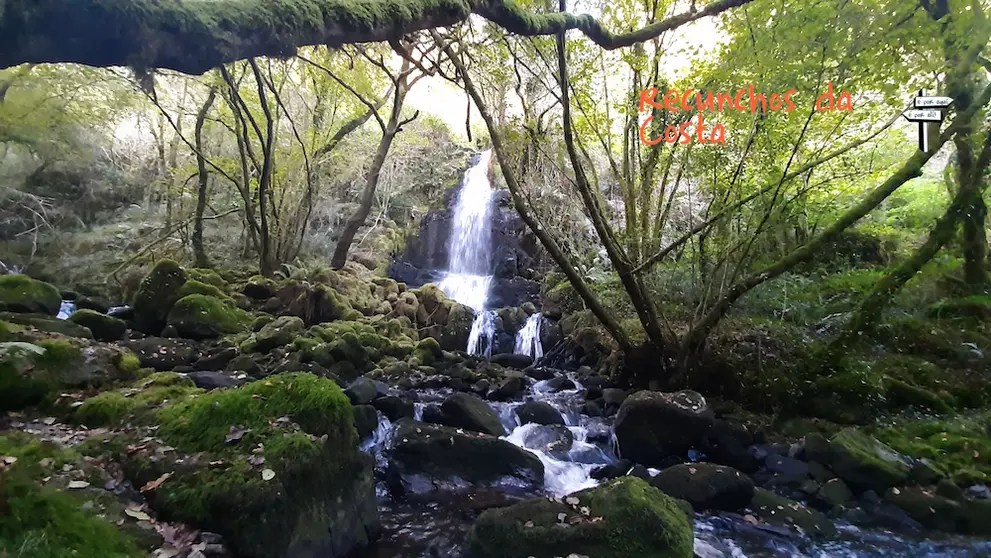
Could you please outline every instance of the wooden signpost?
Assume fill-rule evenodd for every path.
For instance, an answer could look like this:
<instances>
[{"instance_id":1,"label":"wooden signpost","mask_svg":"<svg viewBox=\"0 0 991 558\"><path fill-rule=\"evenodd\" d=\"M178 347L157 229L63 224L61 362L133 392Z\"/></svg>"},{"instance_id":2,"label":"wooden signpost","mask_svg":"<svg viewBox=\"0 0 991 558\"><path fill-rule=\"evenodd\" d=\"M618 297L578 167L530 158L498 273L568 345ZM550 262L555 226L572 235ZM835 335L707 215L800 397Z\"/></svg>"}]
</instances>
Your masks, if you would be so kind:
<instances>
[{"instance_id":1,"label":"wooden signpost","mask_svg":"<svg viewBox=\"0 0 991 558\"><path fill-rule=\"evenodd\" d=\"M926 96L924 89L919 91L919 95L914 100L914 110L906 110L903 114L907 120L918 123L919 127L919 149L927 153L929 148L928 143L927 122L942 122L945 110L953 101L951 97L935 96Z\"/></svg>"}]
</instances>

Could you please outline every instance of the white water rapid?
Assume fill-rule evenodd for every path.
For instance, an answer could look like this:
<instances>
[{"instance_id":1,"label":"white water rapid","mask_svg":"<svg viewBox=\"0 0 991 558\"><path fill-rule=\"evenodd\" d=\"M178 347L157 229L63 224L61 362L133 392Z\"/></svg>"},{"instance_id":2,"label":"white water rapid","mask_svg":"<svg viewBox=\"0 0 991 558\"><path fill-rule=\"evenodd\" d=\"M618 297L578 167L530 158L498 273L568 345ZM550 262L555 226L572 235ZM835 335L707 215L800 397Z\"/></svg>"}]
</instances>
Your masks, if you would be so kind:
<instances>
[{"instance_id":1,"label":"white water rapid","mask_svg":"<svg viewBox=\"0 0 991 558\"><path fill-rule=\"evenodd\" d=\"M489 150L481 153L478 162L466 171L454 209L449 245L449 260L447 273L439 286L448 296L476 311L467 349L469 353L490 356L495 333L495 315L485 308L492 279L491 242L493 189L487 174L492 155Z\"/></svg>"},{"instance_id":2,"label":"white water rapid","mask_svg":"<svg viewBox=\"0 0 991 558\"><path fill-rule=\"evenodd\" d=\"M543 320L543 315L539 312L534 312L527 320L516 336L514 349L514 353L533 357L535 361L543 356L543 350L540 339L540 333Z\"/></svg>"}]
</instances>

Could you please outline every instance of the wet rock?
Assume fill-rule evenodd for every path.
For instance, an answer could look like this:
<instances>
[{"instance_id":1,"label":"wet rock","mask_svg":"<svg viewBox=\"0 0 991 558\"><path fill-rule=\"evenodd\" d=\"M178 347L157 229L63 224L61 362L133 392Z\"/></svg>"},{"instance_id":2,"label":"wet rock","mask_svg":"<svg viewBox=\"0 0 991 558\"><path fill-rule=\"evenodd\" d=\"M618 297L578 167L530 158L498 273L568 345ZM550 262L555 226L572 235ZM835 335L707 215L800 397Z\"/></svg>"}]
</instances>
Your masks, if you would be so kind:
<instances>
[{"instance_id":1,"label":"wet rock","mask_svg":"<svg viewBox=\"0 0 991 558\"><path fill-rule=\"evenodd\" d=\"M892 487L885 494L884 499L902 509L914 520L918 522L926 528L952 532L957 531L963 531L963 508L960 503L938 495L920 487Z\"/></svg>"},{"instance_id":2,"label":"wet rock","mask_svg":"<svg viewBox=\"0 0 991 558\"><path fill-rule=\"evenodd\" d=\"M498 509L486 510L477 520L471 533L468 544L471 553L478 558L581 556L600 558L627 558L632 556L678 558L691 558L694 554L693 519L686 506L639 479L626 477L570 495L565 501L540 498Z\"/></svg>"},{"instance_id":3,"label":"wet rock","mask_svg":"<svg viewBox=\"0 0 991 558\"><path fill-rule=\"evenodd\" d=\"M566 458L574 442L574 435L568 428L562 425L534 425L524 434L523 441L526 448L543 452L557 459L562 460Z\"/></svg>"},{"instance_id":4,"label":"wet rock","mask_svg":"<svg viewBox=\"0 0 991 558\"><path fill-rule=\"evenodd\" d=\"M767 469L774 473L787 476L804 478L808 476L809 472L808 464L795 458L779 455L770 455L765 462Z\"/></svg>"},{"instance_id":5,"label":"wet rock","mask_svg":"<svg viewBox=\"0 0 991 558\"><path fill-rule=\"evenodd\" d=\"M304 324L303 320L295 316L282 316L266 324L255 334L254 343L254 349L259 352L266 353L274 348L286 345L292 342L298 333L302 332L304 328Z\"/></svg>"},{"instance_id":6,"label":"wet rock","mask_svg":"<svg viewBox=\"0 0 991 558\"><path fill-rule=\"evenodd\" d=\"M683 455L694 445L704 438L713 421L713 413L702 396L694 391L683 391L672 393L640 391L625 400L619 410L614 424L614 428L620 451L624 457L649 466L660 465L669 454Z\"/></svg>"},{"instance_id":7,"label":"wet rock","mask_svg":"<svg viewBox=\"0 0 991 558\"><path fill-rule=\"evenodd\" d=\"M359 377L347 387L344 391L353 405L365 405L372 402L378 395L378 388L375 382L365 377Z\"/></svg>"},{"instance_id":8,"label":"wet rock","mask_svg":"<svg viewBox=\"0 0 991 558\"><path fill-rule=\"evenodd\" d=\"M238 355L237 349L233 347L227 347L215 351L196 360L192 365L195 370L209 371L225 369L228 363Z\"/></svg>"},{"instance_id":9,"label":"wet rock","mask_svg":"<svg viewBox=\"0 0 991 558\"><path fill-rule=\"evenodd\" d=\"M531 453L509 442L493 436L466 431L451 427L421 423L407 419L403 419L396 423L396 427L387 444L386 453L392 466L405 478L411 475L419 475L438 480L449 480L455 477L471 483L490 483L509 477L536 489L543 484L544 468L539 459Z\"/></svg>"},{"instance_id":10,"label":"wet rock","mask_svg":"<svg viewBox=\"0 0 991 558\"><path fill-rule=\"evenodd\" d=\"M515 409L515 413L521 424L534 423L542 425L565 425L564 420L560 412L548 403L539 401L531 401L521 405Z\"/></svg>"},{"instance_id":11,"label":"wet rock","mask_svg":"<svg viewBox=\"0 0 991 558\"><path fill-rule=\"evenodd\" d=\"M836 530L835 525L822 514L799 503L782 497L762 488L755 488L754 496L748 507L758 518L773 525L789 526L796 526L800 528L808 535L830 537L835 536Z\"/></svg>"},{"instance_id":12,"label":"wet rock","mask_svg":"<svg viewBox=\"0 0 991 558\"><path fill-rule=\"evenodd\" d=\"M92 339L94 334L87 328L68 320L61 320L49 315L21 313L8 312L0 311L0 321L4 321L25 326L29 326L45 333L55 333L67 336L85 339ZM1 304L0 308L4 308Z\"/></svg>"},{"instance_id":13,"label":"wet rock","mask_svg":"<svg viewBox=\"0 0 991 558\"><path fill-rule=\"evenodd\" d=\"M446 424L446 418L440 406L435 404L430 404L425 406L424 407L422 413L422 421L426 423L441 424Z\"/></svg>"},{"instance_id":14,"label":"wet rock","mask_svg":"<svg viewBox=\"0 0 991 558\"><path fill-rule=\"evenodd\" d=\"M700 444L700 448L706 455L708 461L732 467L748 474L755 472L759 466L758 461L751 452L750 448L754 441L754 437L744 425L720 419L715 419Z\"/></svg>"},{"instance_id":15,"label":"wet rock","mask_svg":"<svg viewBox=\"0 0 991 558\"><path fill-rule=\"evenodd\" d=\"M525 391L526 387L526 383L524 379L521 375L509 375L501 381L497 388L493 390L489 395L490 399L498 401L506 401L517 397Z\"/></svg>"},{"instance_id":16,"label":"wet rock","mask_svg":"<svg viewBox=\"0 0 991 558\"><path fill-rule=\"evenodd\" d=\"M574 390L576 387L573 381L563 375L561 376L557 376L547 381L544 386L547 392L552 393L568 390Z\"/></svg>"},{"instance_id":17,"label":"wet rock","mask_svg":"<svg viewBox=\"0 0 991 558\"><path fill-rule=\"evenodd\" d=\"M744 508L750 503L754 493L754 482L746 475L734 469L710 463L679 464L663 470L651 480L651 484L670 496L688 501L697 512L712 509L730 511L735 511Z\"/></svg>"},{"instance_id":18,"label":"wet rock","mask_svg":"<svg viewBox=\"0 0 991 558\"><path fill-rule=\"evenodd\" d=\"M607 480L620 477L625 475L633 468L633 463L626 459L619 459L616 463L608 464L596 468L591 471L590 477L597 480Z\"/></svg>"},{"instance_id":19,"label":"wet rock","mask_svg":"<svg viewBox=\"0 0 991 558\"><path fill-rule=\"evenodd\" d=\"M928 485L936 484L945 476L927 460L923 458L913 462L909 475L909 484Z\"/></svg>"},{"instance_id":20,"label":"wet rock","mask_svg":"<svg viewBox=\"0 0 991 558\"><path fill-rule=\"evenodd\" d=\"M508 353L502 353L491 356L490 362L509 368L523 370L533 364L533 359L531 356L527 355Z\"/></svg>"},{"instance_id":21,"label":"wet rock","mask_svg":"<svg viewBox=\"0 0 991 558\"><path fill-rule=\"evenodd\" d=\"M243 372L251 376L259 376L263 371L262 367L251 356L242 354L236 357L229 362L226 370L230 372Z\"/></svg>"},{"instance_id":22,"label":"wet rock","mask_svg":"<svg viewBox=\"0 0 991 558\"><path fill-rule=\"evenodd\" d=\"M852 428L839 431L829 442L829 468L854 488L862 490L872 489L880 493L891 487L904 484L908 477L911 467L910 461L899 453L875 439Z\"/></svg>"},{"instance_id":23,"label":"wet rock","mask_svg":"<svg viewBox=\"0 0 991 558\"><path fill-rule=\"evenodd\" d=\"M236 387L243 383L221 372L215 371L192 371L185 374L197 387L207 390L220 389Z\"/></svg>"},{"instance_id":24,"label":"wet rock","mask_svg":"<svg viewBox=\"0 0 991 558\"><path fill-rule=\"evenodd\" d=\"M966 489L966 495L974 499L987 500L991 499L991 489L986 485L981 484L979 485L974 485Z\"/></svg>"},{"instance_id":25,"label":"wet rock","mask_svg":"<svg viewBox=\"0 0 991 558\"><path fill-rule=\"evenodd\" d=\"M109 342L120 340L126 334L127 326L123 320L102 314L92 310L85 309L81 309L74 312L69 318L72 322L89 329L92 333L95 340Z\"/></svg>"},{"instance_id":26,"label":"wet rock","mask_svg":"<svg viewBox=\"0 0 991 558\"><path fill-rule=\"evenodd\" d=\"M626 391L618 388L606 388L602 390L603 398L605 406L620 406L627 399L628 395Z\"/></svg>"},{"instance_id":27,"label":"wet rock","mask_svg":"<svg viewBox=\"0 0 991 558\"><path fill-rule=\"evenodd\" d=\"M354 423L359 439L362 440L370 436L378 427L378 417L376 409L370 405L353 405Z\"/></svg>"},{"instance_id":28,"label":"wet rock","mask_svg":"<svg viewBox=\"0 0 991 558\"><path fill-rule=\"evenodd\" d=\"M548 368L542 367L528 367L523 371L526 376L538 381L548 380L554 377L555 375L554 371Z\"/></svg>"},{"instance_id":29,"label":"wet rock","mask_svg":"<svg viewBox=\"0 0 991 558\"><path fill-rule=\"evenodd\" d=\"M441 406L443 413L443 423L450 426L463 428L497 436L501 436L505 434L504 428L497 414L484 400L472 395L461 393L457 393L446 399Z\"/></svg>"},{"instance_id":30,"label":"wet rock","mask_svg":"<svg viewBox=\"0 0 991 558\"><path fill-rule=\"evenodd\" d=\"M602 415L602 409L597 402L593 401L586 401L582 406L580 411L581 413L590 417L598 417Z\"/></svg>"},{"instance_id":31,"label":"wet rock","mask_svg":"<svg viewBox=\"0 0 991 558\"><path fill-rule=\"evenodd\" d=\"M935 494L942 497L957 501L963 501L965 498L965 494L963 490L954 483L948 479L943 479L936 485Z\"/></svg>"},{"instance_id":32,"label":"wet rock","mask_svg":"<svg viewBox=\"0 0 991 558\"><path fill-rule=\"evenodd\" d=\"M396 396L384 396L373 400L371 404L391 421L394 422L402 418L413 418L415 415L415 409L413 403Z\"/></svg>"},{"instance_id":33,"label":"wet rock","mask_svg":"<svg viewBox=\"0 0 991 558\"><path fill-rule=\"evenodd\" d=\"M199 355L198 346L192 341L154 337L146 337L142 339L125 341L120 343L132 351L138 356L141 366L153 368L158 371L167 371L174 370L176 366L188 365L195 361Z\"/></svg>"},{"instance_id":34,"label":"wet rock","mask_svg":"<svg viewBox=\"0 0 991 558\"><path fill-rule=\"evenodd\" d=\"M854 498L853 494L844 482L841 479L835 478L826 482L819 490L816 494L816 500L830 509L836 506L846 506L853 502Z\"/></svg>"}]
</instances>

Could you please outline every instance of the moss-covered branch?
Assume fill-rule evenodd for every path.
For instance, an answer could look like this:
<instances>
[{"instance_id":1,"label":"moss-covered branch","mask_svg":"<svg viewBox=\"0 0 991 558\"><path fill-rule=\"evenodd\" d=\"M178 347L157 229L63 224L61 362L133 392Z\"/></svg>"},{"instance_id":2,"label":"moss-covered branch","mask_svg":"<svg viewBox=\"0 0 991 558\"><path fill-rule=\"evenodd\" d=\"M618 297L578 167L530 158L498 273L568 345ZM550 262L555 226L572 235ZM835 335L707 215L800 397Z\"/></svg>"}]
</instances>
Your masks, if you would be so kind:
<instances>
[{"instance_id":1,"label":"moss-covered branch","mask_svg":"<svg viewBox=\"0 0 991 558\"><path fill-rule=\"evenodd\" d=\"M228 62L258 56L290 56L301 46L325 44L336 46L352 43L385 41L415 31L453 25L476 13L516 34L549 35L565 29L578 29L604 48L614 49L649 39L688 22L750 2L752 0L717 0L698 11L679 14L630 33L613 34L588 15L530 13L511 0L20 0L2 0L0 6L0 69L24 63L75 62L99 67L125 65L141 68L168 68L196 75Z\"/></svg>"}]
</instances>

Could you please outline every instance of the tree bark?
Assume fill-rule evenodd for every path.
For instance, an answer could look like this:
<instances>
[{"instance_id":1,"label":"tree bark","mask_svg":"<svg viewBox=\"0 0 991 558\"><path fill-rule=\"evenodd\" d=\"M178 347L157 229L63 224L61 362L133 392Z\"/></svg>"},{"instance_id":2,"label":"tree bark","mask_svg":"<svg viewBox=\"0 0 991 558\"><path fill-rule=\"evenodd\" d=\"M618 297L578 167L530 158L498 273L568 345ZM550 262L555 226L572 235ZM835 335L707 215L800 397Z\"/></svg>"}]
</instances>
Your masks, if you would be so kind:
<instances>
[{"instance_id":1,"label":"tree bark","mask_svg":"<svg viewBox=\"0 0 991 558\"><path fill-rule=\"evenodd\" d=\"M206 117L216 98L216 88L211 86L206 100L198 112L195 126L194 137L196 148L196 154L198 177L197 202L195 211L193 232L191 239L194 257L194 263L196 267L209 267L210 263L203 244L203 217L207 203L209 174L207 170L206 159L203 153L203 143L202 134Z\"/></svg>"},{"instance_id":2,"label":"tree bark","mask_svg":"<svg viewBox=\"0 0 991 558\"><path fill-rule=\"evenodd\" d=\"M172 69L196 75L229 62L262 56L284 57L293 55L298 47L313 45L341 46L345 44L388 41L421 30L451 26L467 20L473 12L513 33L530 36L555 34L563 30L578 29L603 48L614 49L645 41L686 23L749 3L753 0L715 0L699 10L681 13L634 31L614 35L590 15L531 13L512 0L223 0L178 2L173 0L5 0L0 3L0 68L27 63L74 62L98 67L119 66Z\"/></svg>"}]
</instances>

